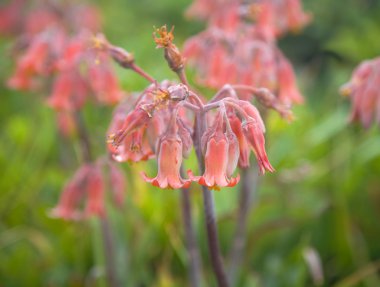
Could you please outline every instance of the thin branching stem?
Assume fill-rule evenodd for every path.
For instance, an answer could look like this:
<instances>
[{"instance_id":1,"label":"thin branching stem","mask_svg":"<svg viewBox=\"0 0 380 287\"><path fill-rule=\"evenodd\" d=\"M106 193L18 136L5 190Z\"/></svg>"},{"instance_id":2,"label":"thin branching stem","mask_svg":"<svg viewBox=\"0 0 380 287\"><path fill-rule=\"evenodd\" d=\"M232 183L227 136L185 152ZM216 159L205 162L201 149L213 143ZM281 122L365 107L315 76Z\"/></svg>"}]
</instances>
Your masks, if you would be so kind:
<instances>
[{"instance_id":1,"label":"thin branching stem","mask_svg":"<svg viewBox=\"0 0 380 287\"><path fill-rule=\"evenodd\" d=\"M185 240L187 251L189 263L189 270L190 287L201 287L201 265L200 256L195 234L191 211L191 207L190 190L187 188L181 188L181 200L182 214L184 226ZM183 174L183 170L181 170L181 174Z\"/></svg>"},{"instance_id":2,"label":"thin branching stem","mask_svg":"<svg viewBox=\"0 0 380 287\"><path fill-rule=\"evenodd\" d=\"M150 82L154 84L157 84L157 81L151 76L140 67L134 63L133 62L130 66L130 70L131 69L138 74Z\"/></svg>"},{"instance_id":3,"label":"thin branching stem","mask_svg":"<svg viewBox=\"0 0 380 287\"><path fill-rule=\"evenodd\" d=\"M228 258L229 260L229 266L228 275L231 286L234 286L236 282L236 278L238 277L244 257L244 249L246 242L247 230L246 230L248 218L251 210L253 197L257 190L258 184L258 172L257 168L250 167L242 170L241 181L238 205L236 223L236 227L232 245Z\"/></svg>"},{"instance_id":4,"label":"thin branching stem","mask_svg":"<svg viewBox=\"0 0 380 287\"><path fill-rule=\"evenodd\" d=\"M226 274L224 268L221 254L219 244L217 227L214 206L214 201L213 196L210 190L206 187L202 186L204 206L205 220L207 235L209 252L213 270L219 287L227 287L229 286ZM204 174L204 160L203 155L201 151L200 145L201 137L205 130L205 112L201 112L197 114L196 121L196 143L195 141L196 152L198 160L200 172Z\"/></svg>"},{"instance_id":5,"label":"thin branching stem","mask_svg":"<svg viewBox=\"0 0 380 287\"><path fill-rule=\"evenodd\" d=\"M117 287L121 285L119 285L116 271L115 254L115 250L113 237L109 222L106 213L100 220L101 228L101 232L103 240L103 245L105 260L107 281L109 287ZM79 111L75 113L75 121L76 125L81 148L82 152L82 157L84 162L88 163L93 161L93 157L90 139L88 132L81 113Z\"/></svg>"}]
</instances>

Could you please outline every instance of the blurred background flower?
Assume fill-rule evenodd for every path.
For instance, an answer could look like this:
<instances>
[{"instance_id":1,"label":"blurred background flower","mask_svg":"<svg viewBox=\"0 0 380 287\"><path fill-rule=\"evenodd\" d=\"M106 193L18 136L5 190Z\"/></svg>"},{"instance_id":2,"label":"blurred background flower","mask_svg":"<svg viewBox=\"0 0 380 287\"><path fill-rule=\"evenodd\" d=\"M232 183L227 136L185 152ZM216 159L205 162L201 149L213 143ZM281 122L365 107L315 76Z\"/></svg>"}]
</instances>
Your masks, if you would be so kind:
<instances>
[{"instance_id":1,"label":"blurred background flower","mask_svg":"<svg viewBox=\"0 0 380 287\"><path fill-rule=\"evenodd\" d=\"M244 266L239 271L238 286L379 286L380 228L378 221L380 214L380 136L378 127L373 126L366 130L359 125L348 125L351 103L338 95L338 88L349 80L353 70L361 61L378 57L380 49L379 34L380 2L368 0L328 1L303 0L304 10L313 13L313 21L303 30L280 38L278 44L283 53L294 65L298 83L306 104L295 108L296 119L290 126L274 113L267 115L267 154L278 173L260 178L262 184L253 199L253 208L249 214ZM15 67L12 58L14 47L24 47L23 41L14 43L11 34L20 30L23 24L19 22L20 9L27 1L19 0L6 14L0 9L0 49L2 57L0 68L2 103L0 107L0 191L0 282L5 286L105 286L105 259L102 253L101 224L94 219L82 222L68 222L51 218L47 214L56 204L62 188L82 162L79 144L65 144L69 139L58 134L54 120L55 113L41 102L48 97L37 92L26 93L9 89L6 82ZM156 163L134 163L131 168L122 167L127 176L128 190L123 209L109 208L110 225L115 230L117 273L124 286L187 286L186 252L178 200L179 192L158 190L142 181L139 175L143 169L151 176L156 173ZM162 51L155 49L152 38L152 26L175 25L177 45L181 50L186 39L204 30L206 24L187 19L182 15L192 2L188 0L135 1L93 1L97 4L103 20L103 30L111 42L133 51L136 61L158 79L176 79L162 59ZM222 254L228 252L235 229L238 186L215 193L216 208ZM83 115L94 138L104 139L113 109L106 106L96 106L83 102ZM194 186L192 202L197 241L200 245L202 258L207 258L206 234L203 227L201 190ZM146 88L146 81L131 72L114 66L121 89L137 91ZM27 57L22 66L34 73L46 73L44 46L39 39L32 50L42 61L29 65ZM41 11L42 15L30 22L29 33L37 33L40 19L43 27L55 20ZM210 263L204 259L203 273L206 286L214 286ZM99 155L105 152L105 141L92 141L93 151ZM115 90L112 79L110 87L101 84L101 88ZM208 97L213 91L198 87ZM70 131L70 119L61 128ZM196 163L190 160L189 167L196 168ZM100 95L94 99L101 102L104 97ZM20 81L28 87L30 82ZM195 76L189 80L195 82Z\"/></svg>"}]
</instances>

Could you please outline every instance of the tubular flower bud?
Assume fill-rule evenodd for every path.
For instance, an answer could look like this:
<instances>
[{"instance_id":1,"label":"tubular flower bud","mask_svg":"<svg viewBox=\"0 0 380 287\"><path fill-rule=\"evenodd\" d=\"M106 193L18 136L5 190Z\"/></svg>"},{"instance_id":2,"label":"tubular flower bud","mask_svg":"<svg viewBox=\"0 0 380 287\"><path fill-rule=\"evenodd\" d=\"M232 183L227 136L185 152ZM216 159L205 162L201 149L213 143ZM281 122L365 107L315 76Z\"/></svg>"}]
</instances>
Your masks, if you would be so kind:
<instances>
[{"instance_id":1,"label":"tubular flower bud","mask_svg":"<svg viewBox=\"0 0 380 287\"><path fill-rule=\"evenodd\" d=\"M182 141L178 133L178 127L176 122L175 115L172 118L167 131L162 137L159 141L158 146L157 156L158 166L158 173L156 177L150 179L144 172L142 175L145 181L150 183L155 186L163 189L165 188L176 189L184 187L189 187L191 183L191 180L186 180L181 177L180 172L182 161L183 146Z\"/></svg>"},{"instance_id":2,"label":"tubular flower bud","mask_svg":"<svg viewBox=\"0 0 380 287\"><path fill-rule=\"evenodd\" d=\"M257 120L252 118L242 124L243 132L254 153L256 157L261 174L264 174L266 170L274 173L274 169L271 165L268 159L265 148L265 144L264 131L261 126L261 125Z\"/></svg>"},{"instance_id":3,"label":"tubular flower bud","mask_svg":"<svg viewBox=\"0 0 380 287\"><path fill-rule=\"evenodd\" d=\"M228 142L228 161L226 173L228 177L232 176L237 166L239 159L239 143L237 138L235 134L231 131L227 131L226 133L226 137Z\"/></svg>"},{"instance_id":4,"label":"tubular flower bud","mask_svg":"<svg viewBox=\"0 0 380 287\"><path fill-rule=\"evenodd\" d=\"M236 136L238 140L239 144L239 166L242 168L246 168L250 166L249 160L250 154L250 148L248 143L245 137L243 132L241 120L234 114L230 115L229 114L229 119L232 130Z\"/></svg>"}]
</instances>

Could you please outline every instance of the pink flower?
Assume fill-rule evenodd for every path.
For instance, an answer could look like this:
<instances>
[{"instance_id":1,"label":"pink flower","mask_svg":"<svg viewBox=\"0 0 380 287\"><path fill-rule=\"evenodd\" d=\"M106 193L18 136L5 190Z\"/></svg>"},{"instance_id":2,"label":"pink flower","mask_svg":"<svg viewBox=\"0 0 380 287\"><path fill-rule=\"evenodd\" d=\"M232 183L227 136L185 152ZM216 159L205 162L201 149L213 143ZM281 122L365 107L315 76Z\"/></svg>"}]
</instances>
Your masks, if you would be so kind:
<instances>
[{"instance_id":1,"label":"pink flower","mask_svg":"<svg viewBox=\"0 0 380 287\"><path fill-rule=\"evenodd\" d=\"M19 29L22 23L23 17L22 13L20 13L21 8L25 5L25 0L12 0L9 4L5 5L1 4L0 9L0 34L9 34L15 32Z\"/></svg>"},{"instance_id":2,"label":"pink flower","mask_svg":"<svg viewBox=\"0 0 380 287\"><path fill-rule=\"evenodd\" d=\"M79 109L83 106L88 95L88 87L86 82L84 78L80 75L78 71L67 71L59 74L56 78L53 84L52 92L47 101L48 105L57 110L74 110Z\"/></svg>"},{"instance_id":3,"label":"pink flower","mask_svg":"<svg viewBox=\"0 0 380 287\"><path fill-rule=\"evenodd\" d=\"M203 175L199 177L194 177L190 171L189 174L192 180L196 181L200 184L209 187L209 188L219 190L220 187L231 187L236 185L239 181L240 177L232 178L231 176L235 169L238 159L239 151L236 137L235 137L229 133L227 137L223 132L223 117L220 111L215 118L213 126L207 131L205 133L202 138L202 145L205 145L205 153L204 157L205 163L205 171Z\"/></svg>"},{"instance_id":4,"label":"pink flower","mask_svg":"<svg viewBox=\"0 0 380 287\"><path fill-rule=\"evenodd\" d=\"M104 195L105 191L105 187L102 171L99 165L94 165L91 171L88 175L87 180L87 190L88 196L87 203L85 208L85 212L86 216L96 215L99 217L103 217L105 214L105 206L104 202L105 200Z\"/></svg>"},{"instance_id":5,"label":"pink flower","mask_svg":"<svg viewBox=\"0 0 380 287\"><path fill-rule=\"evenodd\" d=\"M34 82L36 76L44 74L47 72L47 61L49 54L49 46L43 37L39 37L34 40L28 48L24 55L18 60L16 70L13 76L8 80L8 84L11 88L15 89L24 90L30 90L35 87Z\"/></svg>"},{"instance_id":6,"label":"pink flower","mask_svg":"<svg viewBox=\"0 0 380 287\"><path fill-rule=\"evenodd\" d=\"M239 146L239 166L242 168L246 168L250 166L249 160L250 154L250 148L248 143L244 135L242 127L242 123L240 119L234 114L230 114L229 117L229 121L232 129L238 140Z\"/></svg>"},{"instance_id":7,"label":"pink flower","mask_svg":"<svg viewBox=\"0 0 380 287\"><path fill-rule=\"evenodd\" d=\"M108 134L108 149L114 159L118 161L139 161L148 159L152 154L152 153L147 140L143 135L149 121L150 121L151 117L150 113L144 109L144 106L139 106L129 112L125 117L124 112L127 106L123 105L114 114Z\"/></svg>"},{"instance_id":8,"label":"pink flower","mask_svg":"<svg viewBox=\"0 0 380 287\"><path fill-rule=\"evenodd\" d=\"M93 216L101 217L105 215L105 184L106 180L103 175L102 168L108 168L110 176L109 187L112 193L115 203L119 206L122 204L125 187L125 180L122 172L113 164L100 158L96 163L88 163L79 168L74 175L69 181L64 188L57 206L51 210L51 216L61 218L68 220L79 220Z\"/></svg>"},{"instance_id":9,"label":"pink flower","mask_svg":"<svg viewBox=\"0 0 380 287\"><path fill-rule=\"evenodd\" d=\"M116 76L111 69L108 64L103 61L99 62L101 63L90 65L89 69L88 74L90 86L97 99L100 103L111 104L115 104L119 102L123 96L123 93L120 87Z\"/></svg>"},{"instance_id":10,"label":"pink flower","mask_svg":"<svg viewBox=\"0 0 380 287\"><path fill-rule=\"evenodd\" d=\"M351 121L360 121L365 128L370 127L371 123L376 122L380 125L380 92L379 88L380 82L380 57L370 60L365 61L359 65L359 67L354 70L351 80L341 88L341 92L343 95L350 96L352 102Z\"/></svg>"},{"instance_id":11,"label":"pink flower","mask_svg":"<svg viewBox=\"0 0 380 287\"><path fill-rule=\"evenodd\" d=\"M268 159L265 148L265 144L264 131L261 125L257 120L253 118L246 122L242 126L243 132L246 138L252 149L255 154L261 174L264 174L266 170L274 173L274 169L271 165Z\"/></svg>"},{"instance_id":12,"label":"pink flower","mask_svg":"<svg viewBox=\"0 0 380 287\"><path fill-rule=\"evenodd\" d=\"M154 178L149 178L144 172L142 175L145 181L150 183L155 186L161 188L171 188L176 189L184 187L189 187L191 183L191 180L186 180L182 178L180 174L180 170L182 162L183 146L182 140L178 134L178 127L176 121L176 115L173 115L167 130L165 134L161 137L158 143L157 157L158 167L158 175Z\"/></svg>"},{"instance_id":13,"label":"pink flower","mask_svg":"<svg viewBox=\"0 0 380 287\"><path fill-rule=\"evenodd\" d=\"M278 84L279 92L278 96L281 102L285 104L291 104L295 103L298 104L303 103L303 98L298 90L293 69L289 61L284 57L279 58L278 71Z\"/></svg>"},{"instance_id":14,"label":"pink flower","mask_svg":"<svg viewBox=\"0 0 380 287\"><path fill-rule=\"evenodd\" d=\"M78 169L73 178L68 182L64 188L59 201L58 205L52 209L51 214L53 217L57 217L62 218L68 220L78 220L83 218L83 213L78 209L81 203L86 194L86 181L91 169L91 165L84 165L79 169Z\"/></svg>"}]
</instances>

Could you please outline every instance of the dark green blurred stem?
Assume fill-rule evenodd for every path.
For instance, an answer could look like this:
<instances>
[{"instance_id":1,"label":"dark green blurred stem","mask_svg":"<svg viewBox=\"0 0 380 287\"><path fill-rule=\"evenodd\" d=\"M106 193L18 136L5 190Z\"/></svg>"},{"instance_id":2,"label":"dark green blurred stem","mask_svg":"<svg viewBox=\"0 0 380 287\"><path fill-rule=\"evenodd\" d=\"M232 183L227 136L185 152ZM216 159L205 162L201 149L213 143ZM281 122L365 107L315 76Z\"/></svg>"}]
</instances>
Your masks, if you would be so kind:
<instances>
[{"instance_id":1,"label":"dark green blurred stem","mask_svg":"<svg viewBox=\"0 0 380 287\"><path fill-rule=\"evenodd\" d=\"M109 287L116 287L120 286L118 280L116 272L115 255L115 251L111 228L106 213L104 217L100 218L101 230L103 242L104 255L105 259L106 269L107 282ZM82 158L85 163L89 163L93 161L93 157L90 140L86 126L81 113L77 111L74 116L81 148Z\"/></svg>"},{"instance_id":2,"label":"dark green blurred stem","mask_svg":"<svg viewBox=\"0 0 380 287\"><path fill-rule=\"evenodd\" d=\"M100 218L101 230L103 241L104 254L105 258L106 266L106 270L108 285L110 287L115 287L119 286L116 270L115 259L114 240L112 236L112 233L109 222L106 215L104 217Z\"/></svg>"},{"instance_id":3,"label":"dark green blurred stem","mask_svg":"<svg viewBox=\"0 0 380 287\"><path fill-rule=\"evenodd\" d=\"M212 265L215 276L219 287L227 287L229 286L226 274L224 268L221 254L219 244L216 220L215 216L214 205L214 201L213 196L210 190L206 187L202 186L204 206L205 219L207 234L209 252ZM205 130L206 122L205 113L201 111L196 117L195 144L196 153L197 155L200 173L203 174L205 169L204 164L204 160L203 155L201 151L200 142L201 137Z\"/></svg>"},{"instance_id":4,"label":"dark green blurred stem","mask_svg":"<svg viewBox=\"0 0 380 287\"><path fill-rule=\"evenodd\" d=\"M82 115L78 110L74 115L77 132L79 139L80 149L81 147L82 160L86 163L88 163L92 161L93 157L91 147L90 139L88 135L87 129L84 122Z\"/></svg>"},{"instance_id":5,"label":"dark green blurred stem","mask_svg":"<svg viewBox=\"0 0 380 287\"><path fill-rule=\"evenodd\" d=\"M239 275L238 272L241 268L246 240L247 233L246 229L248 218L252 205L252 198L253 198L258 186L258 170L256 166L245 169L242 169L240 190L239 197L239 201L237 218L236 223L236 228L231 249L228 257L229 259L229 268L228 275L231 286L235 286L236 278Z\"/></svg>"},{"instance_id":6,"label":"dark green blurred stem","mask_svg":"<svg viewBox=\"0 0 380 287\"><path fill-rule=\"evenodd\" d=\"M184 225L185 239L188 257L189 263L189 273L190 283L192 287L199 287L201 280L201 265L199 252L196 240L192 218L191 211L190 190L187 188L181 188L181 197L182 213ZM181 171L182 175L183 173L182 169Z\"/></svg>"}]
</instances>

